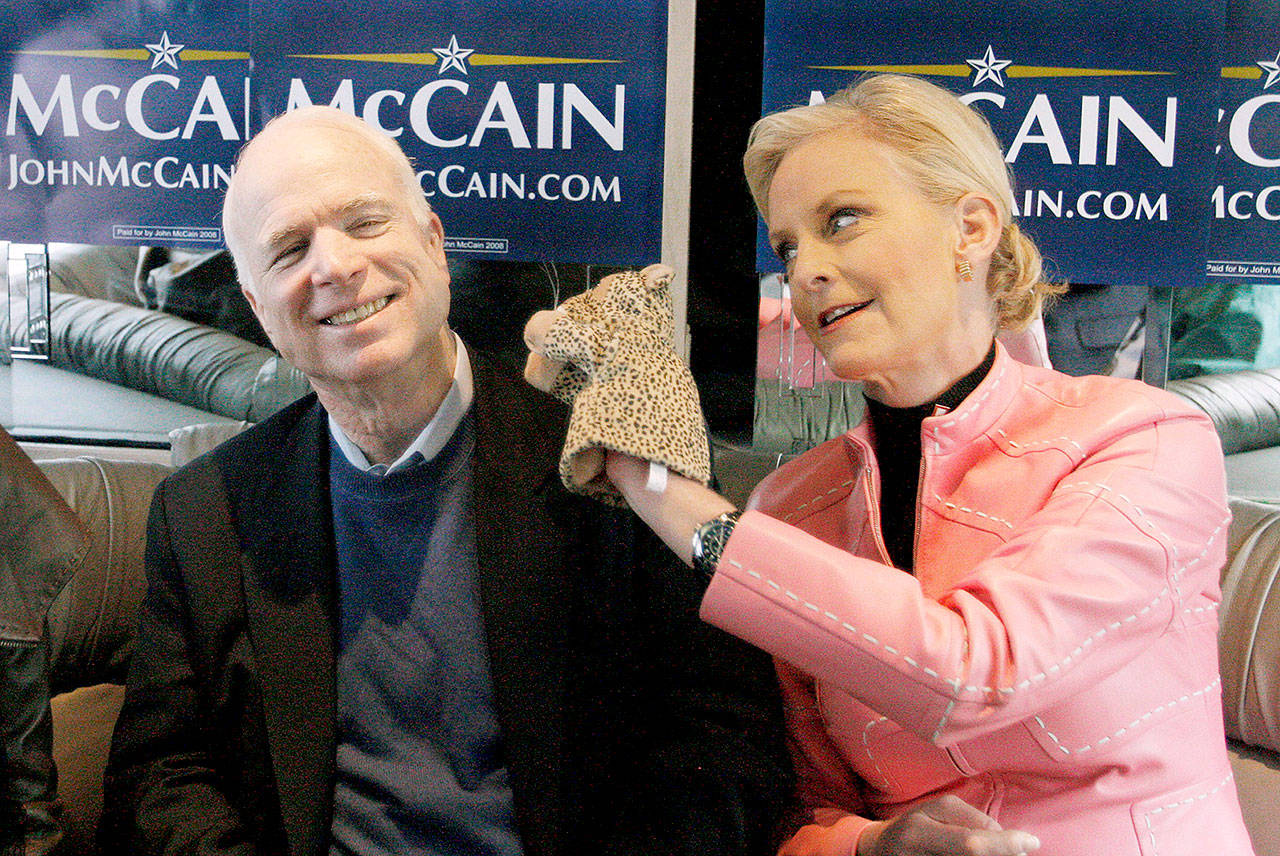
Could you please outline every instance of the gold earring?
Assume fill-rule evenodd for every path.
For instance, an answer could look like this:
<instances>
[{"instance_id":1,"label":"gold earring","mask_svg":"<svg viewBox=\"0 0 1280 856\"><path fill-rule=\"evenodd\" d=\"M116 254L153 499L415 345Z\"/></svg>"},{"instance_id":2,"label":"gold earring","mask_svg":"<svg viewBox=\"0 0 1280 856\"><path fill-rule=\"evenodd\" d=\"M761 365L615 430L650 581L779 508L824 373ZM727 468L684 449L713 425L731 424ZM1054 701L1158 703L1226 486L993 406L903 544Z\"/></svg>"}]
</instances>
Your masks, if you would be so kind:
<instances>
[{"instance_id":1,"label":"gold earring","mask_svg":"<svg viewBox=\"0 0 1280 856\"><path fill-rule=\"evenodd\" d=\"M963 282L973 282L973 274L971 264L967 258L961 258L957 264L956 269Z\"/></svg>"}]
</instances>

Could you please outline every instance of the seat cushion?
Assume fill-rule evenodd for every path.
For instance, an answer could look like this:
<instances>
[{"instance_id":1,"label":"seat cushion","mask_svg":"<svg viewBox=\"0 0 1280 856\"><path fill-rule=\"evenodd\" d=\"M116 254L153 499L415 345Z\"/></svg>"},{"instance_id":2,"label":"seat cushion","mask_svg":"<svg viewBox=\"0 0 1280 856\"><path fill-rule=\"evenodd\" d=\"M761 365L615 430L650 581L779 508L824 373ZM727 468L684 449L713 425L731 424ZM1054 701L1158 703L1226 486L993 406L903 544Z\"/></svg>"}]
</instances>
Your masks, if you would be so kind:
<instances>
[{"instance_id":1,"label":"seat cushion","mask_svg":"<svg viewBox=\"0 0 1280 856\"><path fill-rule=\"evenodd\" d=\"M1280 445L1225 456L1225 463L1228 491L1231 496L1267 503L1280 504Z\"/></svg>"},{"instance_id":2,"label":"seat cushion","mask_svg":"<svg viewBox=\"0 0 1280 856\"><path fill-rule=\"evenodd\" d=\"M1229 737L1253 746L1280 752L1280 506L1234 499L1230 502L1233 518L1229 534L1228 554L1231 558L1223 572L1219 643L1226 731Z\"/></svg>"},{"instance_id":3,"label":"seat cushion","mask_svg":"<svg viewBox=\"0 0 1280 856\"><path fill-rule=\"evenodd\" d=\"M138 610L145 587L143 564L146 522L154 488L172 469L162 464L82 458L42 460L37 464L84 523L90 534L89 553L49 610L53 692L106 681L122 681L131 650Z\"/></svg>"},{"instance_id":4,"label":"seat cushion","mask_svg":"<svg viewBox=\"0 0 1280 856\"><path fill-rule=\"evenodd\" d=\"M1219 436L1226 455L1280 445L1280 369L1248 370L1201 376L1171 381L1166 387L1194 404L1211 417Z\"/></svg>"},{"instance_id":5,"label":"seat cushion","mask_svg":"<svg viewBox=\"0 0 1280 856\"><path fill-rule=\"evenodd\" d=\"M1229 745L1229 754L1244 818L1257 856L1280 856L1280 812L1276 809L1280 798L1280 756L1267 750L1251 747L1232 741Z\"/></svg>"},{"instance_id":6,"label":"seat cushion","mask_svg":"<svg viewBox=\"0 0 1280 856\"><path fill-rule=\"evenodd\" d=\"M231 334L158 311L70 294L51 295L50 332L50 362L58 366L233 419L258 421L311 390L306 378L272 351Z\"/></svg>"},{"instance_id":7,"label":"seat cushion","mask_svg":"<svg viewBox=\"0 0 1280 856\"><path fill-rule=\"evenodd\" d=\"M170 462L175 468L182 466L246 429L254 423L243 421L224 423L198 423L175 429L169 432L170 448Z\"/></svg>"},{"instance_id":8,"label":"seat cushion","mask_svg":"<svg viewBox=\"0 0 1280 856\"><path fill-rule=\"evenodd\" d=\"M51 702L53 718L53 754L58 773L58 793L63 806L64 854L94 854L93 840L103 804L103 779L112 734L124 697L123 685L101 684L80 688L54 697Z\"/></svg>"}]
</instances>

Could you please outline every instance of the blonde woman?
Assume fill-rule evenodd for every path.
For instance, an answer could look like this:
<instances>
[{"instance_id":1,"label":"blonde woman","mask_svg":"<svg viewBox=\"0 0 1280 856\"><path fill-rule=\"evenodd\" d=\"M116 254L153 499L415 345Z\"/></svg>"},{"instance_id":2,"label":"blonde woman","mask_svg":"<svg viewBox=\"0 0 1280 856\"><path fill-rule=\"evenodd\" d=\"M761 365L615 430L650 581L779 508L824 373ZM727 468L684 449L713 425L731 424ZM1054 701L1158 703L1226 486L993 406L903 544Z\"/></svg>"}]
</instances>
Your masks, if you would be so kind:
<instances>
[{"instance_id":1,"label":"blonde woman","mask_svg":"<svg viewBox=\"0 0 1280 856\"><path fill-rule=\"evenodd\" d=\"M822 104L787 110L759 121L744 159L748 180L789 280L796 315L837 376L863 382L869 413L861 425L781 468L759 486L744 514L696 482L672 478L663 494L646 490L643 463L614 455L608 473L636 509L680 556L708 575L702 617L775 655L785 695L808 821L782 847L785 854L1044 853L1063 856L1250 855L1224 745L1216 655L1216 609L1228 514L1219 444L1209 421L1171 395L1136 381L1073 377L1013 361L995 338L1028 322L1052 288L1041 279L1039 253L1011 219L1012 191L1000 147L984 120L949 93L919 79L875 75Z\"/></svg>"}]
</instances>

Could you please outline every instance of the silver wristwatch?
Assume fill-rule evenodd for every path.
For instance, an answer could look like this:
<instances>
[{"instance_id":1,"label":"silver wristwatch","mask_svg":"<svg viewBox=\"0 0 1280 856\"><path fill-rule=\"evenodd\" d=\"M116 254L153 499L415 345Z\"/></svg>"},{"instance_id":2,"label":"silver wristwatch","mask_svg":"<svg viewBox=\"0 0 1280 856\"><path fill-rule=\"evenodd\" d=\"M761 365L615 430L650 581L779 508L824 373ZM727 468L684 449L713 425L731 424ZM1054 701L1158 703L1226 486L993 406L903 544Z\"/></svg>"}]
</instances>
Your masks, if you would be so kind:
<instances>
[{"instance_id":1,"label":"silver wristwatch","mask_svg":"<svg viewBox=\"0 0 1280 856\"><path fill-rule=\"evenodd\" d=\"M713 576L724 548L742 512L735 510L720 515L704 523L695 530L692 539L692 555L693 567L709 579Z\"/></svg>"}]
</instances>

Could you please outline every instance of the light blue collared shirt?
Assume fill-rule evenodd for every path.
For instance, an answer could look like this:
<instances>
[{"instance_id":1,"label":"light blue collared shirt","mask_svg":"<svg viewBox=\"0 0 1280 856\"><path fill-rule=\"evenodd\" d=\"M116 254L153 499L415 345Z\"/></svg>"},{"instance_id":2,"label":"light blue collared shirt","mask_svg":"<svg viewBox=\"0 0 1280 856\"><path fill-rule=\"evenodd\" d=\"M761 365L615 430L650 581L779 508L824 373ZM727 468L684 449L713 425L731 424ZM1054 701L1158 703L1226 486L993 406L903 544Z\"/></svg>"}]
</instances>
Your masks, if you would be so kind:
<instances>
[{"instance_id":1,"label":"light blue collared shirt","mask_svg":"<svg viewBox=\"0 0 1280 856\"><path fill-rule=\"evenodd\" d=\"M366 456L339 426L332 416L328 417L329 432L346 458L353 466L367 473L379 476L402 469L420 460L431 461L451 438L469 409L474 397L473 378L466 347L454 333L456 358L453 382L432 419L398 459L389 465L370 464Z\"/></svg>"}]
</instances>

